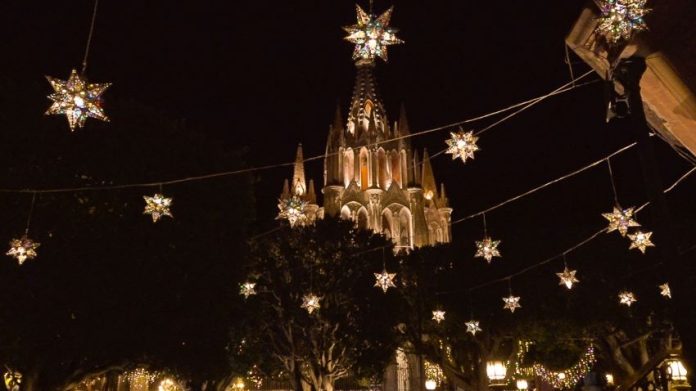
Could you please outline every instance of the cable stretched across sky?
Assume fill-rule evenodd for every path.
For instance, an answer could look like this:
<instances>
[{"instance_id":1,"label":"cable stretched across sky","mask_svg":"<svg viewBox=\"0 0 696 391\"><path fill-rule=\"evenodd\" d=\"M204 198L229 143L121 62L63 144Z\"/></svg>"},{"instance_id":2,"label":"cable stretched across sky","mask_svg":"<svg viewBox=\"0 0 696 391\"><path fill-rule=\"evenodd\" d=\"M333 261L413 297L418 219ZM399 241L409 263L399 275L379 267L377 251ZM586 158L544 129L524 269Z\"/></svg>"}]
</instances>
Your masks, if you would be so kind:
<instances>
[{"instance_id":1,"label":"cable stretched across sky","mask_svg":"<svg viewBox=\"0 0 696 391\"><path fill-rule=\"evenodd\" d=\"M87 186L42 189L22 188L0 188L0 193L69 193L89 191L103 191L154 187L206 180L284 167L292 167L296 162L288 162L240 169L179 178L175 179L115 185ZM596 82L592 81L579 84L575 84L595 72L591 70L549 93L507 107L493 112L453 123L397 137L366 145L373 146L423 135L472 123L520 108L509 115L479 131L478 135L510 119L520 113L548 98L571 91L577 88ZM332 154L323 154L303 159L304 163L323 159Z\"/></svg>"}]
</instances>

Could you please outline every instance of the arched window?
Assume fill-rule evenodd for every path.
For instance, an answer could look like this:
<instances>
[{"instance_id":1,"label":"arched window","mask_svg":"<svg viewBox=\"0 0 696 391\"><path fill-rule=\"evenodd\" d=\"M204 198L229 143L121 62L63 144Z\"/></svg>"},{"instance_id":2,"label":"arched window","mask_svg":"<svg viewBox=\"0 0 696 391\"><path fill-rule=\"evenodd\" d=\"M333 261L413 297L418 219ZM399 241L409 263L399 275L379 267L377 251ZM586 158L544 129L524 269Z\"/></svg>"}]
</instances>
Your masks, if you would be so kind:
<instances>
[{"instance_id":1,"label":"arched window","mask_svg":"<svg viewBox=\"0 0 696 391\"><path fill-rule=\"evenodd\" d=\"M360 152L360 185L362 190L366 190L369 186L369 167L370 169L368 151L366 148L362 148Z\"/></svg>"},{"instance_id":2,"label":"arched window","mask_svg":"<svg viewBox=\"0 0 696 391\"><path fill-rule=\"evenodd\" d=\"M355 172L354 159L354 153L352 149L348 148L344 153L343 165L344 183L346 189L352 180L353 182Z\"/></svg>"},{"instance_id":3,"label":"arched window","mask_svg":"<svg viewBox=\"0 0 696 391\"><path fill-rule=\"evenodd\" d=\"M393 218L391 210L387 209L385 209L382 214L382 232L390 239L394 238L393 231L394 228L392 223L393 222Z\"/></svg>"},{"instance_id":4,"label":"arched window","mask_svg":"<svg viewBox=\"0 0 696 391\"><path fill-rule=\"evenodd\" d=\"M392 181L394 181L401 187L403 187L401 175L401 167L399 154L395 151L390 152L391 175Z\"/></svg>"},{"instance_id":5,"label":"arched window","mask_svg":"<svg viewBox=\"0 0 696 391\"><path fill-rule=\"evenodd\" d=\"M398 245L405 247L412 247L411 224L411 214L409 210L404 206L399 213L399 226L400 232Z\"/></svg>"},{"instance_id":6,"label":"arched window","mask_svg":"<svg viewBox=\"0 0 696 391\"><path fill-rule=\"evenodd\" d=\"M379 185L382 189L387 190L389 185L391 181L388 170L387 164L387 160L385 151L380 147L377 153L378 163L378 167Z\"/></svg>"},{"instance_id":7,"label":"arched window","mask_svg":"<svg viewBox=\"0 0 696 391\"><path fill-rule=\"evenodd\" d=\"M368 216L366 209L363 207L358 211L357 218L357 224L358 228L363 229L369 229Z\"/></svg>"}]
</instances>

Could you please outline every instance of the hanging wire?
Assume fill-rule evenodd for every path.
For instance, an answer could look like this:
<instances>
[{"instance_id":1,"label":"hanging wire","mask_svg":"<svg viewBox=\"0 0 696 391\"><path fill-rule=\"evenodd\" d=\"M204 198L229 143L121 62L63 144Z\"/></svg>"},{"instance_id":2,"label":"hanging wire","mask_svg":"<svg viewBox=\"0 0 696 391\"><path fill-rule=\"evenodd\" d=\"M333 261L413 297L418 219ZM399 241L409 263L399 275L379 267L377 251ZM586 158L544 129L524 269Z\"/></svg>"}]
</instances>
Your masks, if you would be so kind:
<instances>
[{"instance_id":1,"label":"hanging wire","mask_svg":"<svg viewBox=\"0 0 696 391\"><path fill-rule=\"evenodd\" d=\"M150 187L160 184L169 185L217 178L284 167L293 167L297 162L289 162L214 173L186 177L165 181L116 185L71 187L47 189L0 189L4 193L69 193L85 191L100 191ZM567 83L563 86L547 94L487 114L446 125L375 142L364 145L366 147L376 146L399 140L406 139L439 131L465 124L475 122L527 105L523 110L529 107L530 103L537 103L550 97L561 94L598 81L592 81L583 84L579 84L574 87L568 87L571 83ZM319 155L304 159L302 163L315 161L340 154L338 151ZM508 116L485 129L485 131L513 117ZM594 71L589 71L575 80L580 80L590 75ZM433 156L438 156L443 151Z\"/></svg>"},{"instance_id":2,"label":"hanging wire","mask_svg":"<svg viewBox=\"0 0 696 391\"><path fill-rule=\"evenodd\" d=\"M564 251L562 255L562 257L565 270L566 269L568 268L567 261L567 251Z\"/></svg>"},{"instance_id":3,"label":"hanging wire","mask_svg":"<svg viewBox=\"0 0 696 391\"><path fill-rule=\"evenodd\" d=\"M569 73L571 80L574 80L574 73L571 61L570 60L570 55L569 48L567 44L564 45L565 51L565 63L568 65ZM575 86L575 84L573 81L573 86Z\"/></svg>"},{"instance_id":4,"label":"hanging wire","mask_svg":"<svg viewBox=\"0 0 696 391\"><path fill-rule=\"evenodd\" d=\"M87 41L86 45L85 52L82 64L82 69L81 74L84 75L86 71L87 67L87 62L91 45L92 38L93 36L99 0L95 0L93 12Z\"/></svg>"},{"instance_id":5,"label":"hanging wire","mask_svg":"<svg viewBox=\"0 0 696 391\"><path fill-rule=\"evenodd\" d=\"M34 208L37 195L36 193L33 193L32 196L30 207L26 223L25 230L25 235L28 235L31 221Z\"/></svg>"},{"instance_id":6,"label":"hanging wire","mask_svg":"<svg viewBox=\"0 0 696 391\"><path fill-rule=\"evenodd\" d=\"M511 276L507 277L507 279L509 292L509 296L513 296L511 283L512 277L513 276Z\"/></svg>"},{"instance_id":7,"label":"hanging wire","mask_svg":"<svg viewBox=\"0 0 696 391\"><path fill-rule=\"evenodd\" d=\"M614 201L616 206L619 207L618 195L615 183L610 157L607 157L606 160L608 168L611 183L612 187L613 197L614 195Z\"/></svg>"},{"instance_id":8,"label":"hanging wire","mask_svg":"<svg viewBox=\"0 0 696 391\"><path fill-rule=\"evenodd\" d=\"M484 231L484 238L487 237L487 225L486 216L485 212L483 213L482 214L483 225Z\"/></svg>"}]
</instances>

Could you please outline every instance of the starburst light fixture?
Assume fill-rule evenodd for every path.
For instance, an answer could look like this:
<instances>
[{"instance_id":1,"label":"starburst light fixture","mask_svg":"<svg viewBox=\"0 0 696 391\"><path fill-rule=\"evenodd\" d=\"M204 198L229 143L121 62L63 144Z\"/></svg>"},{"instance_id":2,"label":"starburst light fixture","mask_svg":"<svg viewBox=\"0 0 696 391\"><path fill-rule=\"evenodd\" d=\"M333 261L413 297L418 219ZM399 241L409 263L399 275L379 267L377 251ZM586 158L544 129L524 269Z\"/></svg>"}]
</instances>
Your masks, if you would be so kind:
<instances>
[{"instance_id":1,"label":"starburst light fixture","mask_svg":"<svg viewBox=\"0 0 696 391\"><path fill-rule=\"evenodd\" d=\"M629 307L638 300L636 299L635 294L629 291L623 291L618 294L620 304L621 304L625 305Z\"/></svg>"},{"instance_id":2,"label":"starburst light fixture","mask_svg":"<svg viewBox=\"0 0 696 391\"><path fill-rule=\"evenodd\" d=\"M622 41L628 41L632 38L633 34L648 29L643 17L651 11L646 6L647 0L602 0L600 6L601 15L596 30L597 33L602 36L611 44L616 44Z\"/></svg>"},{"instance_id":3,"label":"starburst light fixture","mask_svg":"<svg viewBox=\"0 0 696 391\"><path fill-rule=\"evenodd\" d=\"M255 287L256 287L256 283L250 282L245 282L241 284L240 285L240 294L244 296L245 300L249 297L257 294Z\"/></svg>"},{"instance_id":4,"label":"starburst light fixture","mask_svg":"<svg viewBox=\"0 0 696 391\"><path fill-rule=\"evenodd\" d=\"M629 234L628 236L631 241L631 245L630 245L629 249L636 249L640 250L645 255L646 248L655 246L651 240L652 232L646 232L638 231L634 234Z\"/></svg>"},{"instance_id":5,"label":"starburst light fixture","mask_svg":"<svg viewBox=\"0 0 696 391\"><path fill-rule=\"evenodd\" d=\"M481 257L485 259L489 263L492 261L493 257L502 257L497 247L502 242L499 240L493 240L489 237L485 237L480 241L475 241L477 250L474 257Z\"/></svg>"},{"instance_id":6,"label":"starburst light fixture","mask_svg":"<svg viewBox=\"0 0 696 391\"><path fill-rule=\"evenodd\" d=\"M24 235L18 239L12 239L10 242L10 248L6 255L10 256L16 259L20 266L28 259L30 260L35 258L37 255L36 249L40 246L40 243L36 243L26 235Z\"/></svg>"},{"instance_id":7,"label":"starburst light fixture","mask_svg":"<svg viewBox=\"0 0 696 391\"><path fill-rule=\"evenodd\" d=\"M388 273L386 269L379 273L374 273L376 281L374 286L382 289L385 294L390 287L396 287L394 280L395 276L396 278L396 273Z\"/></svg>"},{"instance_id":8,"label":"starburst light fixture","mask_svg":"<svg viewBox=\"0 0 696 391\"><path fill-rule=\"evenodd\" d=\"M404 43L402 40L396 37L397 30L389 26L390 21L393 10L393 6L378 17L375 15L366 13L359 5L356 5L357 17L357 24L343 28L349 35L344 39L356 45L352 56L354 61L372 63L378 57L385 61L388 61L387 47L391 45Z\"/></svg>"},{"instance_id":9,"label":"starburst light fixture","mask_svg":"<svg viewBox=\"0 0 696 391\"><path fill-rule=\"evenodd\" d=\"M603 213L602 216L608 220L609 224L607 230L608 233L612 232L616 230L620 233L622 237L625 237L630 227L637 227L641 225L633 219L634 213L634 208L620 209L622 208L614 206L612 213Z\"/></svg>"},{"instance_id":10,"label":"starburst light fixture","mask_svg":"<svg viewBox=\"0 0 696 391\"><path fill-rule=\"evenodd\" d=\"M467 159L474 159L474 153L480 149L476 144L478 137L474 136L473 132L465 132L461 129L457 132L450 132L451 138L445 141L448 147L446 153L452 155L452 160L459 158L461 158L462 162L466 163Z\"/></svg>"},{"instance_id":11,"label":"starburst light fixture","mask_svg":"<svg viewBox=\"0 0 696 391\"><path fill-rule=\"evenodd\" d=\"M467 329L466 332L472 334L472 336L475 336L477 332L481 332L482 330L479 326L479 321L471 320L465 323Z\"/></svg>"},{"instance_id":12,"label":"starburst light fixture","mask_svg":"<svg viewBox=\"0 0 696 391\"><path fill-rule=\"evenodd\" d=\"M153 222L157 222L160 218L164 216L173 217L171 213L170 208L173 202L172 198L168 198L161 194L157 193L152 196L143 196L146 204L143 214L151 215Z\"/></svg>"},{"instance_id":13,"label":"starburst light fixture","mask_svg":"<svg viewBox=\"0 0 696 391\"><path fill-rule=\"evenodd\" d=\"M502 298L503 302L504 300L504 309L508 309L512 313L514 313L517 308L521 308L521 305L519 304L520 298L512 295Z\"/></svg>"},{"instance_id":14,"label":"starburst light fixture","mask_svg":"<svg viewBox=\"0 0 696 391\"><path fill-rule=\"evenodd\" d=\"M280 199L278 204L279 212L277 219L284 219L288 221L291 227L298 225L303 225L305 220L306 220L305 209L308 203L295 194L294 196L284 199Z\"/></svg>"},{"instance_id":15,"label":"starburst light fixture","mask_svg":"<svg viewBox=\"0 0 696 391\"><path fill-rule=\"evenodd\" d=\"M306 309L309 314L313 314L312 313L320 308L320 297L319 297L312 293L310 293L303 296L303 302L301 306L302 308Z\"/></svg>"},{"instance_id":16,"label":"starburst light fixture","mask_svg":"<svg viewBox=\"0 0 696 391\"><path fill-rule=\"evenodd\" d=\"M89 83L73 69L67 81L45 76L55 91L47 97L54 102L46 112L47 115L58 114L65 114L68 120L71 131L73 131L77 128L82 128L87 118L93 118L108 122L108 118L103 111L101 96L112 83L103 83L95 84Z\"/></svg>"},{"instance_id":17,"label":"starburst light fixture","mask_svg":"<svg viewBox=\"0 0 696 391\"><path fill-rule=\"evenodd\" d=\"M433 311L432 312L432 319L438 323L438 324L445 320L445 318L446 312L442 310L435 310Z\"/></svg>"},{"instance_id":18,"label":"starburst light fixture","mask_svg":"<svg viewBox=\"0 0 696 391\"><path fill-rule=\"evenodd\" d=\"M665 297L670 299L672 298L671 291L670 287L668 283L664 283L664 284L659 285L660 290L660 294Z\"/></svg>"},{"instance_id":19,"label":"starburst light fixture","mask_svg":"<svg viewBox=\"0 0 696 391\"><path fill-rule=\"evenodd\" d=\"M559 273L556 273L560 280L559 285L565 285L569 290L572 289L574 283L579 283L579 281L576 277L577 270L570 270L566 265L563 272Z\"/></svg>"}]
</instances>

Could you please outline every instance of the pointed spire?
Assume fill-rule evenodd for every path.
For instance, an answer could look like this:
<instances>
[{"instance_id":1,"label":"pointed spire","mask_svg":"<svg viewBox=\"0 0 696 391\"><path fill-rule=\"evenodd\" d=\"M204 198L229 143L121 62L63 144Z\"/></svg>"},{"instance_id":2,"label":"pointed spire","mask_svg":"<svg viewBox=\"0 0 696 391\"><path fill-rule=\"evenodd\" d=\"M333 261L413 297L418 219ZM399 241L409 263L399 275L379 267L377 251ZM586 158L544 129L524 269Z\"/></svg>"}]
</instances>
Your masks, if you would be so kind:
<instances>
[{"instance_id":1,"label":"pointed spire","mask_svg":"<svg viewBox=\"0 0 696 391\"><path fill-rule=\"evenodd\" d=\"M303 196L306 192L306 183L304 167L304 162L302 144L300 143L297 148L296 157L294 167L293 178L292 182L293 190L293 195Z\"/></svg>"},{"instance_id":2,"label":"pointed spire","mask_svg":"<svg viewBox=\"0 0 696 391\"><path fill-rule=\"evenodd\" d=\"M403 102L400 107L400 113L399 117L398 126L399 135L408 135L410 134L410 130L408 122L407 117L405 106Z\"/></svg>"},{"instance_id":3,"label":"pointed spire","mask_svg":"<svg viewBox=\"0 0 696 391\"><path fill-rule=\"evenodd\" d=\"M315 189L314 180L310 178L309 182L308 193L307 191L306 201L310 203L311 204L316 204L317 200Z\"/></svg>"},{"instance_id":4,"label":"pointed spire","mask_svg":"<svg viewBox=\"0 0 696 391\"><path fill-rule=\"evenodd\" d=\"M377 90L376 80L373 72L374 68L374 64L363 64L357 66L357 74L350 108L347 120L347 130L354 136L360 137L362 133L367 131L373 126L376 131L383 131L386 127L387 121L386 111ZM368 138L372 139L377 135L373 133L368 133Z\"/></svg>"},{"instance_id":5,"label":"pointed spire","mask_svg":"<svg viewBox=\"0 0 696 391\"><path fill-rule=\"evenodd\" d=\"M282 198L290 197L289 183L288 179L285 179L284 181L283 188L282 192L281 197Z\"/></svg>"},{"instance_id":6,"label":"pointed spire","mask_svg":"<svg viewBox=\"0 0 696 391\"><path fill-rule=\"evenodd\" d=\"M435 201L437 198L437 188L431 164L429 155L427 149L424 149L422 168L422 177L421 182L424 193L423 193L426 199Z\"/></svg>"},{"instance_id":7,"label":"pointed spire","mask_svg":"<svg viewBox=\"0 0 696 391\"><path fill-rule=\"evenodd\" d=\"M334 119L332 126L334 132L341 131L342 133L343 127L343 119L341 110L340 105L341 104L337 103Z\"/></svg>"},{"instance_id":8,"label":"pointed spire","mask_svg":"<svg viewBox=\"0 0 696 391\"><path fill-rule=\"evenodd\" d=\"M410 185L420 186L421 174L421 164L419 159L419 155L417 151L416 150L413 154L413 159L412 163L413 169L413 178L409 178L413 180L414 181Z\"/></svg>"},{"instance_id":9,"label":"pointed spire","mask_svg":"<svg viewBox=\"0 0 696 391\"><path fill-rule=\"evenodd\" d=\"M449 207L449 202L448 198L446 194L445 184L441 182L440 191L440 206L445 208Z\"/></svg>"}]
</instances>

